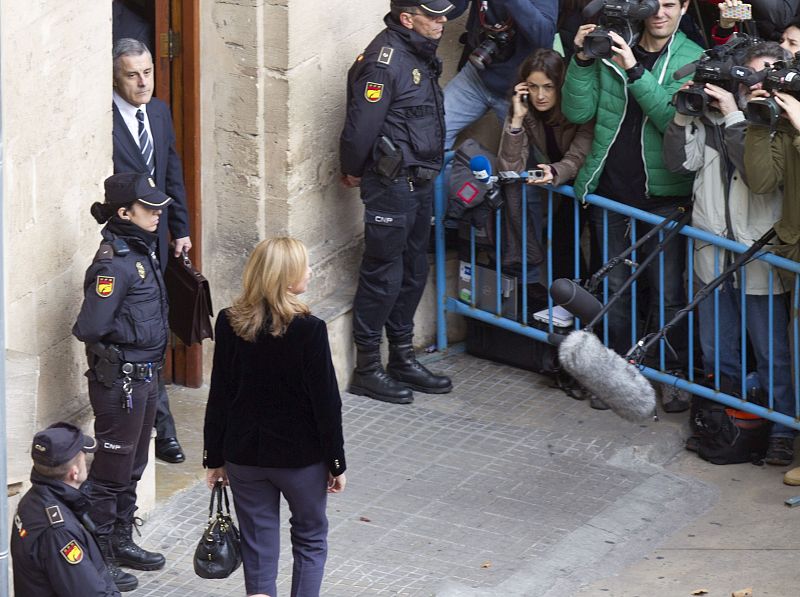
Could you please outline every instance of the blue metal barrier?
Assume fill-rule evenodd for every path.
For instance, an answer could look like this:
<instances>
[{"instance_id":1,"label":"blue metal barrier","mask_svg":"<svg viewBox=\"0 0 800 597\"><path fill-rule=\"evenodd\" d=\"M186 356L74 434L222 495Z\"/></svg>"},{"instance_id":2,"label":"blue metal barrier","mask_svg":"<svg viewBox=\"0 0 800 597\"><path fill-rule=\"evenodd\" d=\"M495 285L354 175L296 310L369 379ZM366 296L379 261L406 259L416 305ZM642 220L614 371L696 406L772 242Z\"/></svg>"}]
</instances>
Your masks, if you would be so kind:
<instances>
[{"instance_id":1,"label":"blue metal barrier","mask_svg":"<svg viewBox=\"0 0 800 597\"><path fill-rule=\"evenodd\" d=\"M553 333L553 302L549 294L547 300L548 318L547 331L528 325L528 267L526 262L528 202L528 185L522 184L522 222L521 315L518 321L503 316L501 251L502 243L502 213L499 209L494 215L495 243L494 253L495 271L495 311L480 310L476 304L476 240L474 227L470 230L471 304L447 295L446 289L444 220L447 198L443 172L435 182L435 221L437 325L437 349L447 349L447 313L455 313L526 336L538 342L548 342L548 333ZM718 350L720 334L718 315L719 288L705 300L714 300L714 374L715 388L710 388L695 382L694 367L695 355L694 329L696 317L693 312L688 315L688 380L677 377L665 371L665 342L661 340L659 354L659 369L640 365L643 375L656 382L662 382L729 406L773 421L800 430L800 350L792 351L794 417L774 411L773 322L773 300L769 301L768 318L769 332L769 380L761 380L768 397L768 407L746 401L747 354L745 268L740 268L741 331L741 398L722 392L719 387L720 369ZM554 194L571 199L574 212L575 242L574 277L579 279L580 207L571 186L548 187L543 187L546 192L547 214L546 277L540 276L540 281L548 290L552 283L553 257L552 253L553 211ZM687 241L687 290L689 301L694 295L694 244L697 240L714 246L716 273L721 272L720 252L743 253L748 247L744 245L686 225L680 232ZM584 201L602 209L605 223L609 211L631 218L631 243L636 242L636 222L658 225L664 218L590 193ZM792 314L800 314L800 264L767 252L760 252L755 258L769 264L769 298L773 297L774 267L793 273ZM799 317L790 317L793 346L797 347L800 340ZM659 298L659 328L665 324L663 293ZM658 266L663 288L663 252L650 267ZM631 313L636 314L636 282L631 288ZM608 316L605 317L601 336L608 345ZM608 278L603 280L603 303L608 300ZM608 260L605 236L603 241L603 263ZM636 318L632 317L632 338L636 340ZM445 157L446 164L453 159L454 152L448 152ZM575 318L574 329L580 329L581 322ZM635 252L630 259L636 263Z\"/></svg>"}]
</instances>

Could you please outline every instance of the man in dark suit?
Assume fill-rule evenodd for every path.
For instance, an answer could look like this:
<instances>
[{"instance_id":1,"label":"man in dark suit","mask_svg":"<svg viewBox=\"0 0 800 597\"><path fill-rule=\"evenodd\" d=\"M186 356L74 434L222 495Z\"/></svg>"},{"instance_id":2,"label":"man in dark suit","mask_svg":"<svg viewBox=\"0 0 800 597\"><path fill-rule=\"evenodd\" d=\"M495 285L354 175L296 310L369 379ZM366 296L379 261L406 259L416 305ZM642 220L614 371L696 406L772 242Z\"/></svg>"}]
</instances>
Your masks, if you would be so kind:
<instances>
[{"instance_id":1,"label":"man in dark suit","mask_svg":"<svg viewBox=\"0 0 800 597\"><path fill-rule=\"evenodd\" d=\"M164 211L158 226L158 258L163 272L166 267L171 234L175 256L191 249L189 222L181 161L176 151L174 130L169 108L164 102L152 97L154 84L152 56L146 45L136 39L122 38L115 42L113 52L114 93L113 98L113 155L114 173L129 172L147 173L153 177L158 188L175 200ZM170 463L184 462L185 456L178 441L165 387L161 385L155 423L157 434L155 446L156 457Z\"/></svg>"}]
</instances>

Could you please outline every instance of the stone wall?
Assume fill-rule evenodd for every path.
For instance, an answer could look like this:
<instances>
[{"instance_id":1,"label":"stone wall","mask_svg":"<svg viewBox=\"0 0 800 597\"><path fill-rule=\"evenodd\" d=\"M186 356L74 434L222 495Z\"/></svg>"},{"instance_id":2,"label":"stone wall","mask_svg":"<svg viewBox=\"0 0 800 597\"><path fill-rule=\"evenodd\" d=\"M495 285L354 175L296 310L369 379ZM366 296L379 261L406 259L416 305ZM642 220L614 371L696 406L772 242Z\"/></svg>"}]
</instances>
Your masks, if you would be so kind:
<instances>
[{"instance_id":1,"label":"stone wall","mask_svg":"<svg viewBox=\"0 0 800 597\"><path fill-rule=\"evenodd\" d=\"M13 377L26 380L26 392L18 385L7 395L9 483L26 478L30 468L28 453L33 430L59 419L85 422L89 415L85 381L83 348L70 333L81 302L83 274L97 248L99 228L89 214L89 205L102 197L102 180L111 173L111 4L88 0L57 3L40 0L7 0L0 4L0 19L2 23L3 179L5 300L7 349L16 352Z\"/></svg>"},{"instance_id":2,"label":"stone wall","mask_svg":"<svg viewBox=\"0 0 800 597\"><path fill-rule=\"evenodd\" d=\"M204 268L212 281L215 307L228 305L238 291L245 257L255 243L274 234L289 234L303 240L310 250L314 277L306 300L329 322L334 359L342 386L346 384L352 364L349 311L355 287L363 237L363 209L357 191L339 187L338 139L344 119L347 71L357 55L381 29L388 2L334 0L321 6L316 0L217 0L204 4L201 17L202 57ZM434 333L434 303L430 288L419 311L419 344L431 343ZM441 46L448 79L454 71L460 49L456 41L463 26L459 21L452 26Z\"/></svg>"}]
</instances>

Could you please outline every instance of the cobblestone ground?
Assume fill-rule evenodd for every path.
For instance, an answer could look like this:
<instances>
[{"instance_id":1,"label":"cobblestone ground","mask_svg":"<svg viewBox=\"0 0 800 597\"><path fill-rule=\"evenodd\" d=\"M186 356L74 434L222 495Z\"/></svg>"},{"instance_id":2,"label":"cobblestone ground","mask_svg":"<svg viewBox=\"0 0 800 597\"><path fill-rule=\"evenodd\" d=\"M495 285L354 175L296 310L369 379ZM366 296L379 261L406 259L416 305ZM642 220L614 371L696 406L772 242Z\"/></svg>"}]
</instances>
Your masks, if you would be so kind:
<instances>
[{"instance_id":1,"label":"cobblestone ground","mask_svg":"<svg viewBox=\"0 0 800 597\"><path fill-rule=\"evenodd\" d=\"M348 472L348 490L329 499L330 551L322 595L337 597L384 595L421 596L448 595L568 595L600 569L607 573L645 553L682 523L712 491L698 482L667 474L661 466L680 449L680 419L637 425L624 422L609 411L599 412L551 387L548 378L461 354L450 354L430 361L430 368L450 375L456 384L453 393L442 396L418 395L413 406L397 406L345 394L343 400ZM193 575L191 557L207 515L209 491L200 484L171 498L143 528L143 545L164 551L169 564L160 572L139 573L140 585L134 596L245 596L241 569L227 581L207 581ZM281 595L289 595L291 568L288 525L285 521L279 588Z\"/></svg>"}]
</instances>

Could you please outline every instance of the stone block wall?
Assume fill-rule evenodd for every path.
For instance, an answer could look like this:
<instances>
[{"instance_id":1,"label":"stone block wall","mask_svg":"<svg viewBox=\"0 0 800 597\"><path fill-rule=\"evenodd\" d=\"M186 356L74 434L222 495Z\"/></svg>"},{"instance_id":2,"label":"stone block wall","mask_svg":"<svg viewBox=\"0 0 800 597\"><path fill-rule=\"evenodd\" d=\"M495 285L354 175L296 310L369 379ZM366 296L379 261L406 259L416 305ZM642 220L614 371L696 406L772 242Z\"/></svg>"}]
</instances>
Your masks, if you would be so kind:
<instances>
[{"instance_id":1,"label":"stone block wall","mask_svg":"<svg viewBox=\"0 0 800 597\"><path fill-rule=\"evenodd\" d=\"M7 397L9 462L26 463L33 430L60 419L83 423L89 417L83 348L70 333L81 302L83 275L99 243L99 227L88 212L92 202L102 198L102 180L111 173L111 5L89 0L55 3L42 0L6 0L0 6L2 53L2 108L4 245L6 348L17 353L16 361L36 363L24 380L30 384L27 391L17 385ZM29 465L10 467L11 483L27 477Z\"/></svg>"},{"instance_id":2,"label":"stone block wall","mask_svg":"<svg viewBox=\"0 0 800 597\"><path fill-rule=\"evenodd\" d=\"M341 385L347 384L352 363L349 310L355 288L363 238L363 208L356 190L346 190L339 185L338 140L345 114L347 71L355 58L383 27L382 17L388 12L388 2L334 0L321 4L315 0L216 0L202 4L201 31L203 52L201 66L203 150L204 270L211 279L216 308L227 306L239 291L242 269L248 252L256 242L275 234L288 234L303 240L309 248L314 276L306 300L328 321L334 357ZM461 46L456 43L464 22L453 23L441 45L447 79L454 73ZM431 286L419 311L420 345L432 342L435 331L435 313Z\"/></svg>"}]
</instances>

